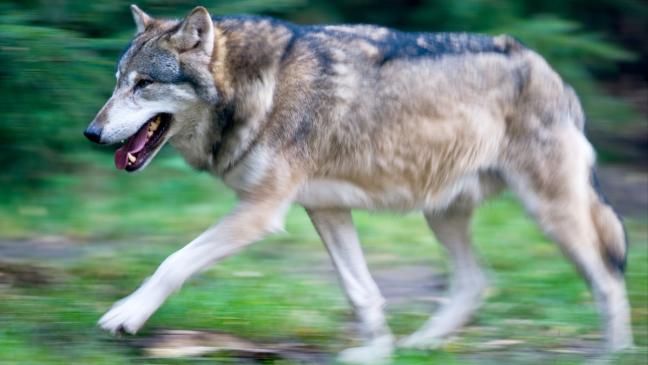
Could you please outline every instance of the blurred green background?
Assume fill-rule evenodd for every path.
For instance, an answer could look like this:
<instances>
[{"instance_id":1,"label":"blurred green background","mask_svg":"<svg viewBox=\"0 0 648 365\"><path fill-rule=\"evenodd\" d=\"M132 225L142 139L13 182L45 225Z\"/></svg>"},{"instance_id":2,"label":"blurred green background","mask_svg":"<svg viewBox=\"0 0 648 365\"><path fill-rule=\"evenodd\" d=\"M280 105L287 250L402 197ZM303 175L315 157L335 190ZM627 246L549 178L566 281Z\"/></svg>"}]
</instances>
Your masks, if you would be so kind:
<instances>
[{"instance_id":1,"label":"blurred green background","mask_svg":"<svg viewBox=\"0 0 648 365\"><path fill-rule=\"evenodd\" d=\"M287 234L271 237L194 280L155 315L140 337L150 342L112 338L95 330L94 323L113 301L133 290L165 257L228 212L235 197L211 177L191 171L169 147L141 174L127 175L112 168L112 149L93 145L82 136L82 131L112 92L116 58L135 31L127 1L6 1L0 2L0 314L0 364L247 363L257 360L221 353L172 360L146 357L160 329L220 330L267 344L272 348L294 342L302 343L296 354L263 360L272 364L330 363L335 352L354 343L351 313L338 288L323 248L303 211L295 207L288 216ZM604 190L625 218L632 242L628 277L638 350L612 358L620 363L647 363L648 327L648 171L648 85L645 72L648 68L648 6L641 0L575 0L571 1L489 0L325 1L321 0L149 1L137 3L150 15L181 18L196 5L205 5L213 14L250 13L270 15L301 24L324 23L374 23L406 30L509 33L543 55L579 93L588 116L587 132L598 151ZM493 288L476 322L440 350L432 353L398 352L396 364L459 363L586 363L598 355L598 323L587 288L552 243L542 236L509 193L481 208L474 224L475 242L493 276ZM371 266L388 298L389 320L398 336L414 330L437 305L446 287L448 269L444 256L420 217L359 213L355 215Z\"/></svg>"}]
</instances>

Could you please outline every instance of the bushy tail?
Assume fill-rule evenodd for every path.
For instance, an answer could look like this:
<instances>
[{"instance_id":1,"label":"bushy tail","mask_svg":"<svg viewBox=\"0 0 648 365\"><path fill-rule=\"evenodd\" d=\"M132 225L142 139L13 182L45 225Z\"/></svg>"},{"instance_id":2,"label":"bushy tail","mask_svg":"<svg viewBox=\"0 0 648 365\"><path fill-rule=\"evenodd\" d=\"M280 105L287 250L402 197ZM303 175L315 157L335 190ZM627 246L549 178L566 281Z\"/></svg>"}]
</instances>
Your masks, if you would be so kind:
<instances>
[{"instance_id":1,"label":"bushy tail","mask_svg":"<svg viewBox=\"0 0 648 365\"><path fill-rule=\"evenodd\" d=\"M628 245L625 230L620 217L607 202L600 190L595 172L592 169L592 178L594 193L592 197L591 210L592 219L598 235L600 251L608 266L612 270L622 274L626 271Z\"/></svg>"},{"instance_id":2,"label":"bushy tail","mask_svg":"<svg viewBox=\"0 0 648 365\"><path fill-rule=\"evenodd\" d=\"M627 259L627 240L625 230L620 217L614 210L608 202L601 190L594 168L592 168L591 175L592 183L591 212L592 220L598 236L600 252L608 266L611 270L623 274L625 271ZM568 85L564 83L564 98L570 118L577 128L583 131L585 124L585 116L580 102L574 90Z\"/></svg>"}]
</instances>

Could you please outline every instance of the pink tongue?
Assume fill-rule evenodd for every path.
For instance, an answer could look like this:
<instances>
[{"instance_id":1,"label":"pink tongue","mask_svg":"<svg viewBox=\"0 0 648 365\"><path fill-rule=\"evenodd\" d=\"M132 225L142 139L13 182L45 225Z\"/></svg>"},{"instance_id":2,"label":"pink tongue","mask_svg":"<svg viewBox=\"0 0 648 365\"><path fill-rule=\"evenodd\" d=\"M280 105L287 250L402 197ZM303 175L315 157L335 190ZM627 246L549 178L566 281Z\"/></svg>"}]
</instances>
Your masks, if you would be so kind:
<instances>
[{"instance_id":1,"label":"pink tongue","mask_svg":"<svg viewBox=\"0 0 648 365\"><path fill-rule=\"evenodd\" d=\"M133 136L121 147L115 152L114 161L115 165L117 169L123 169L127 166L128 162L128 153L134 154L142 150L146 144L147 138L147 123L137 134Z\"/></svg>"}]
</instances>

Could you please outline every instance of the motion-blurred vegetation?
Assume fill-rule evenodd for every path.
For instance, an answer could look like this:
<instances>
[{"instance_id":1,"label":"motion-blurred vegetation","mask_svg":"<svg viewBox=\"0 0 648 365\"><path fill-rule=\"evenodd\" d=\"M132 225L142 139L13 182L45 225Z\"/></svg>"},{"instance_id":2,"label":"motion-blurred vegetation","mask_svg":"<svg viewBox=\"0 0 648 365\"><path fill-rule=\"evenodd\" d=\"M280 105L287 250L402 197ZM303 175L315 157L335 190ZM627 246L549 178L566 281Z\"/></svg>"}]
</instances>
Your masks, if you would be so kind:
<instances>
[{"instance_id":1,"label":"motion-blurred vegetation","mask_svg":"<svg viewBox=\"0 0 648 365\"><path fill-rule=\"evenodd\" d=\"M76 166L74 156L89 147L81 136L81 131L108 96L112 88L115 60L134 30L128 7L129 1L118 0L95 2L75 0L38 1L11 0L0 3L0 167L0 183L37 183L41 175L53 170L72 169ZM648 16L648 7L640 0L615 1L611 0L586 1L580 0L561 2L467 0L369 1L282 0L274 1L253 0L223 1L206 0L200 2L214 14L247 13L267 14L300 23L331 23L352 22L375 23L407 30L446 31L465 31L491 33L509 33L543 54L576 89L582 97L590 122L596 125L613 127L622 123L637 122L637 117L630 107L603 90L599 83L602 78L613 78L619 74L619 62L635 62L646 49L631 43L641 41L641 34L634 40L632 32L620 30L642 28ZM155 16L181 17L199 2L177 0L173 1L145 0L140 3L141 7Z\"/></svg>"},{"instance_id":2,"label":"motion-blurred vegetation","mask_svg":"<svg viewBox=\"0 0 648 365\"><path fill-rule=\"evenodd\" d=\"M0 4L0 306L0 364L155 364L242 363L226 355L174 360L145 358L136 340L114 340L95 329L95 322L114 300L134 289L167 255L225 214L234 205L235 196L206 174L195 175L178 156L164 151L143 174L128 175L114 169L109 151L86 141L81 132L112 92L116 58L135 31L127 1L37 0L3 0ZM646 88L648 6L641 0L581 0L559 1L509 0L276 0L167 1L147 0L137 4L154 16L183 17L194 5L204 5L214 14L247 13L266 14L298 23L374 23L406 30L509 33L545 56L582 97L591 127L612 134L634 129L644 122L631 105L610 92L610 84L625 78L641 79ZM398 352L393 364L538 363L581 364L595 354L600 334L591 294L556 246L541 235L509 193L479 210L473 228L476 243L495 280L484 308L474 322L440 352ZM293 208L287 219L287 233L272 237L194 279L155 315L137 338L147 338L161 328L222 330L257 341L300 341L325 354L324 361L350 343L350 311L337 285L325 252L304 212ZM370 263L379 278L391 277L399 300L406 285L415 302L389 301L389 321L398 336L412 331L424 321L445 286L443 254L421 218L413 214L396 220L392 215L354 214ZM643 213L626 221L631 244L627 277L637 351L612 358L611 363L645 364L648 345L648 227ZM425 283L411 280L412 270L435 276Z\"/></svg>"},{"instance_id":3,"label":"motion-blurred vegetation","mask_svg":"<svg viewBox=\"0 0 648 365\"><path fill-rule=\"evenodd\" d=\"M236 196L206 174L194 174L178 156L155 161L143 174L127 175L113 169L109 162L89 166L84 178L60 174L52 176L47 189L0 210L0 365L136 364L183 365L210 364L252 365L257 364L292 365L333 364L335 353L356 343L352 312L340 288L324 248L303 209L291 208L286 221L286 233L273 235L195 277L165 303L137 335L115 338L97 329L96 322L112 303L137 287L164 258L232 208ZM601 361L599 320L589 289L558 248L541 233L509 192L479 209L472 226L476 250L487 266L491 284L484 304L473 322L435 352L399 350L390 365L465 364L567 365L604 364L646 365L648 350L648 229L644 219L630 219L626 224L631 245L626 279L632 308L632 319L637 349ZM357 212L353 215L371 269L388 301L386 309L390 326L400 338L418 328L440 303L447 283L450 264L419 213L396 218L389 214ZM176 351L198 347L203 343L178 339L161 358L149 357L161 330L226 332L277 349L286 344L301 344L300 357L254 362L231 353L205 350L206 355L169 358Z\"/></svg>"}]
</instances>

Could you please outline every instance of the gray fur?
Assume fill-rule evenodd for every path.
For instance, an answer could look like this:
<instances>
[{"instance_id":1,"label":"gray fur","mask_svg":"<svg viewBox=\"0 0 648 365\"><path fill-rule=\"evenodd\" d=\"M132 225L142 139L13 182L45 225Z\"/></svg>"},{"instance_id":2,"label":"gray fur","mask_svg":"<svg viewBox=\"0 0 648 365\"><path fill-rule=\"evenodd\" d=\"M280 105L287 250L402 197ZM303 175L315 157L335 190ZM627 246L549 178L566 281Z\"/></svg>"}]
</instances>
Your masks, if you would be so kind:
<instances>
[{"instance_id":1,"label":"gray fur","mask_svg":"<svg viewBox=\"0 0 648 365\"><path fill-rule=\"evenodd\" d=\"M512 188L543 230L553 239L589 282L604 319L609 349L618 350L632 345L630 311L621 270L626 254L623 225L590 185L590 170L595 161L594 151L583 133L584 117L578 98L541 56L509 37L461 34L404 33L378 26L300 26L270 18L249 16L209 18L207 11L199 6L183 22L152 19L139 10L135 14L138 27L144 26L120 62L117 89L90 127L102 126L101 142L114 143L135 133L148 119L160 112L173 115L166 138L193 167L212 173L237 192L241 202L224 220L168 259L138 291L115 306L99 322L106 330L136 332L171 292L178 289L187 278L273 230L280 229L287 207L294 202L306 208L331 254L365 334L363 346L342 352L342 360L374 364L391 353L395 342L381 312L382 299L366 269L350 215L350 209L421 211L452 258L456 274L449 302L416 333L400 342L403 347L426 348L437 346L472 317L487 286L484 274L470 248L468 229L471 213L480 202L507 186ZM138 91L137 78L152 77L158 81Z\"/></svg>"}]
</instances>

